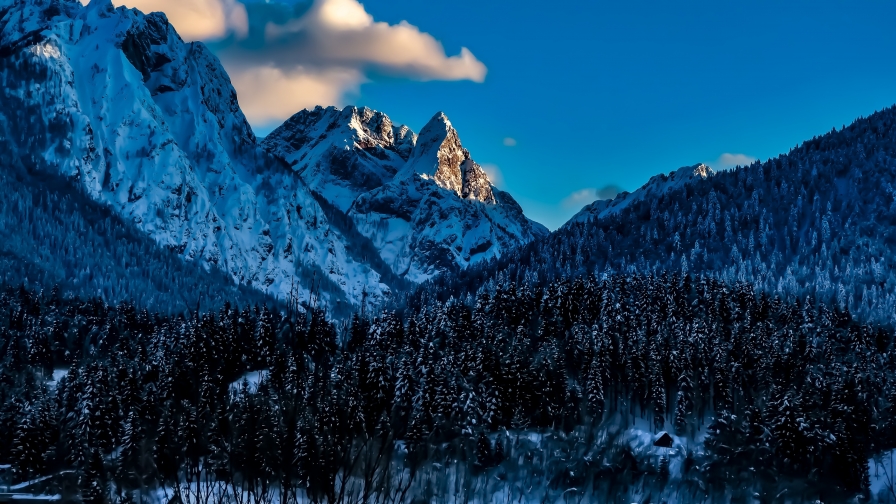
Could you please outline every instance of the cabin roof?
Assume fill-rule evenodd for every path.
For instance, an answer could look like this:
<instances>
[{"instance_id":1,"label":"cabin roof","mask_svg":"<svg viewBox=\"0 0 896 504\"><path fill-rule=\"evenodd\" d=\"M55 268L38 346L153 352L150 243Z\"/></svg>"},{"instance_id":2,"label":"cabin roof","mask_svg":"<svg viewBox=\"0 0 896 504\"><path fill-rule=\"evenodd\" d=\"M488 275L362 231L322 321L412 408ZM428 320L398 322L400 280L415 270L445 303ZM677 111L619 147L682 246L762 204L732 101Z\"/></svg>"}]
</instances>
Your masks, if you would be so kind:
<instances>
[{"instance_id":1,"label":"cabin roof","mask_svg":"<svg viewBox=\"0 0 896 504\"><path fill-rule=\"evenodd\" d=\"M673 438L666 432L662 432L654 442L654 446L662 447L666 448L670 448L673 446L674 442Z\"/></svg>"}]
</instances>

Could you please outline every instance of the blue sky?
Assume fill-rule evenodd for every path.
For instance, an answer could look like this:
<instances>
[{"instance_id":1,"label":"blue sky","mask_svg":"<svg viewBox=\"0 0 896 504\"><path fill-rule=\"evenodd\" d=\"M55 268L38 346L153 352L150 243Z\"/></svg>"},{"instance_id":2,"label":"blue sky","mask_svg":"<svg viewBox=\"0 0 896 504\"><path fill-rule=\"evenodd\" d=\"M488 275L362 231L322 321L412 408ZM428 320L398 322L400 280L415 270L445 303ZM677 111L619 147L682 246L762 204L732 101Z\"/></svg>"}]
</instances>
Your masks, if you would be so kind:
<instances>
[{"instance_id":1,"label":"blue sky","mask_svg":"<svg viewBox=\"0 0 896 504\"><path fill-rule=\"evenodd\" d=\"M318 46L301 45L301 55L289 63L306 69L315 64L312 82L296 94L285 80L278 92L240 93L241 104L252 109L250 100L278 96L266 105L281 113L280 95L306 99L294 103L355 104L384 111L395 121L419 130L437 110L446 112L475 160L501 172L500 186L513 194L530 217L555 229L606 185L633 191L653 175L700 162L715 164L724 153L764 159L786 151L801 141L896 103L896 67L894 63L896 2L879 0L856 2L608 2L571 0L557 4L499 0L454 0L450 1L368 0L360 8L376 21L396 25L404 21L417 28L421 46L439 41L445 48L421 57L438 60L432 68L419 70L419 61L393 62L388 57L402 51L382 49L389 54L360 54L358 49L320 56L336 45L323 35ZM275 50L258 43L242 55L226 51L227 44L215 45L239 92L273 79L254 70L240 73L241 67ZM280 49L277 58L287 58L308 35L301 26ZM260 119L249 117L261 135L279 122L279 118ZM351 5L357 0L313 0L316 4ZM173 2L220 2L227 7L235 0L169 0ZM294 17L304 16L312 4L292 8ZM461 57L461 48L467 48L474 57ZM328 68L337 60L339 72ZM372 56L377 64L364 64Z\"/></svg>"},{"instance_id":2,"label":"blue sky","mask_svg":"<svg viewBox=\"0 0 896 504\"><path fill-rule=\"evenodd\" d=\"M489 68L484 82L378 82L362 85L356 103L387 111L395 120L419 128L435 109L445 110L477 162L497 164L504 176L503 186L519 200L529 216L555 229L579 208L562 204L574 191L614 184L631 191L656 174L699 162L714 162L725 152L765 159L786 151L801 141L896 102L896 28L896 2L568 2L558 5L531 2L479 1L426 2L391 0L364 3L375 19L394 22L406 19L442 41L448 54L454 54L464 45ZM505 147L504 137L516 138L516 146Z\"/></svg>"}]
</instances>

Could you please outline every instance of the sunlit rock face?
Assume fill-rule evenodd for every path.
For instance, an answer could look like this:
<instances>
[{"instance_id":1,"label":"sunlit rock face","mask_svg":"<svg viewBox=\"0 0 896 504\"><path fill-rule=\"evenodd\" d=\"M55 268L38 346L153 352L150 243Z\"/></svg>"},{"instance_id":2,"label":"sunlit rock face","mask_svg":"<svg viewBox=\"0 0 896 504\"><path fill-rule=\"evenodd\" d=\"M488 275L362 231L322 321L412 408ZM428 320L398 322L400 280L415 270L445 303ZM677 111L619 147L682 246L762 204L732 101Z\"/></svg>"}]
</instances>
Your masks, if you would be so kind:
<instances>
[{"instance_id":1,"label":"sunlit rock face","mask_svg":"<svg viewBox=\"0 0 896 504\"><path fill-rule=\"evenodd\" d=\"M299 112L265 139L264 146L282 158L307 180L311 189L335 206L346 212L358 230L371 241L383 260L395 274L416 282L501 254L503 250L524 244L548 232L544 227L527 219L511 196L494 188L482 168L462 145L458 133L443 112L436 114L417 135L404 126L396 126L384 114L364 108L347 107L341 111L332 107Z\"/></svg>"}]
</instances>

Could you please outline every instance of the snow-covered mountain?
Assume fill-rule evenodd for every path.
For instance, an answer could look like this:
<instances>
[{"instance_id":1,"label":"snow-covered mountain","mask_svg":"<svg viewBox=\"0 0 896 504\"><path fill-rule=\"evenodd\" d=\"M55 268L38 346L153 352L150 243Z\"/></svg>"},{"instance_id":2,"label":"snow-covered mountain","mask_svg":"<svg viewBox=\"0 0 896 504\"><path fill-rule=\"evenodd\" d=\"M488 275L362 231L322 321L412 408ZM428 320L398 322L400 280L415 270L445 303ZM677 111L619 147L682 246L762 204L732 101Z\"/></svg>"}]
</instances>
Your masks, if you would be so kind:
<instances>
[{"instance_id":1,"label":"snow-covered mountain","mask_svg":"<svg viewBox=\"0 0 896 504\"><path fill-rule=\"evenodd\" d=\"M365 108L350 107L341 110L331 107L300 111L266 137L263 144L270 151L285 159L307 183L343 212L347 212L353 201L361 194L381 186L392 179L400 168L407 162L416 141L416 135L407 127L394 125L385 114Z\"/></svg>"},{"instance_id":2,"label":"snow-covered mountain","mask_svg":"<svg viewBox=\"0 0 896 504\"><path fill-rule=\"evenodd\" d=\"M63 175L95 200L106 205L162 245L207 268L221 268L236 281L282 297L299 285L298 294L308 300L312 289L329 303L386 297L399 277L377 255L391 258L394 235L382 236L376 220L351 208L353 219L365 223L363 235L346 215L359 195L396 183L396 176L417 154L414 134L404 127L394 127L385 115L367 110L319 109L293 118L285 125L296 129L288 146L307 157L287 163L260 146L241 110L225 69L202 43L184 43L162 13L144 14L134 9L114 8L108 0L93 0L86 7L76 0L0 0L0 139L28 169ZM420 253L430 260L417 269L433 274L436 260L463 264L481 256L499 254L504 247L525 243L544 229L513 213L519 221L500 222L501 230L485 220L502 213L484 206L501 206L499 201L477 196L475 202L458 195L443 211L437 211L425 224L448 229L451 258L443 261L433 247ZM490 186L478 167L467 162L470 182L484 196ZM406 248L415 244L406 235L401 257L417 256Z\"/></svg>"},{"instance_id":3,"label":"snow-covered mountain","mask_svg":"<svg viewBox=\"0 0 896 504\"><path fill-rule=\"evenodd\" d=\"M587 205L565 223L564 227L577 223L585 223L593 219L606 217L619 212L634 202L658 197L666 192L684 187L687 184L704 180L715 175L715 171L707 165L701 163L696 165L680 168L667 174L661 174L653 176L640 188L631 193L627 192L622 192L613 199L597 200Z\"/></svg>"},{"instance_id":4,"label":"snow-covered mountain","mask_svg":"<svg viewBox=\"0 0 896 504\"><path fill-rule=\"evenodd\" d=\"M443 113L436 114L417 135L405 126L395 126L385 114L365 108L348 107L342 110L318 108L299 112L270 134L262 143L273 153L287 161L322 198L348 215L358 231L370 240L382 259L396 275L415 282L423 281L441 272L462 268L481 260L499 256L505 251L547 234L547 229L525 217L520 207L509 194L494 187L481 167L462 146L458 133Z\"/></svg>"},{"instance_id":5,"label":"snow-covered mountain","mask_svg":"<svg viewBox=\"0 0 896 504\"><path fill-rule=\"evenodd\" d=\"M4 56L0 73L3 97L0 106L0 130L34 169L52 171L71 178L95 200L105 203L162 244L207 267L220 267L239 282L282 296L300 283L305 299L312 284L331 302L344 298L355 302L363 293L379 297L390 290L363 259L353 256L350 242L333 229L302 179L258 146L223 67L202 43L184 43L162 13L144 14L96 0L84 7L77 1L41 0L6 2L0 8L0 51Z\"/></svg>"}]
</instances>

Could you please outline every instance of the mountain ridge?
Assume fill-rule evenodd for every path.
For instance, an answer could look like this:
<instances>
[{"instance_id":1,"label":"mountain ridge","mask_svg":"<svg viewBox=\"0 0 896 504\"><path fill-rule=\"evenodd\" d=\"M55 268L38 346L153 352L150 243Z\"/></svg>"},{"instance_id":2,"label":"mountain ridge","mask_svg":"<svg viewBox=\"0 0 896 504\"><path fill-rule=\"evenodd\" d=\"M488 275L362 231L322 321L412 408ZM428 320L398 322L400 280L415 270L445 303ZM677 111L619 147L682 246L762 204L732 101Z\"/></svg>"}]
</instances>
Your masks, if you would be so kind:
<instances>
[{"instance_id":1,"label":"mountain ridge","mask_svg":"<svg viewBox=\"0 0 896 504\"><path fill-rule=\"evenodd\" d=\"M185 43L162 13L144 14L135 9L115 8L106 0L95 0L86 6L72 0L4 1L0 5L0 50L4 55L0 133L29 169L60 175L81 186L92 199L108 206L164 247L171 248L203 269L220 268L238 282L282 298L293 295L309 299L312 290L331 307L340 303L380 302L390 297L393 289L421 277L406 278L399 267L385 272L381 259L371 259L371 242L380 254L386 241L375 239L375 227L358 226L349 201L332 196L333 172L301 173L265 148L271 137L259 142L241 111L236 93L219 61L202 42ZM352 191L377 189L390 182L412 153L417 136L407 127L394 126L384 113L354 108L347 112L323 109L327 126L346 132L362 131L357 140L368 159L360 164L349 157L306 160L311 167L322 162L349 170L356 180L345 186ZM467 264L439 257L452 251L435 243L418 267L432 275ZM465 228L478 228L470 220L485 219L480 211L442 212L439 217L467 219L454 225L462 242ZM505 236L503 247L526 242L532 235ZM511 206L511 214L502 217L520 219L526 229L535 226ZM314 193L323 194L339 213L322 207ZM467 184L489 185L487 179L468 177ZM505 250L496 246L491 255Z\"/></svg>"},{"instance_id":2,"label":"mountain ridge","mask_svg":"<svg viewBox=\"0 0 896 504\"><path fill-rule=\"evenodd\" d=\"M346 212L361 233L372 241L394 273L413 282L422 281L441 273L454 272L476 262L500 255L504 251L547 234L546 228L528 219L511 196L493 187L486 174L462 145L458 133L443 112L437 112L417 134L405 126L395 126L383 112L349 106L341 110L331 107L300 111L266 137L262 145L316 183L315 189L332 204Z\"/></svg>"},{"instance_id":3,"label":"mountain ridge","mask_svg":"<svg viewBox=\"0 0 896 504\"><path fill-rule=\"evenodd\" d=\"M502 257L458 273L457 278L433 279L406 299L417 307L419 296L446 300L453 296L461 298L504 279L527 285L542 285L555 279L615 273L652 273L706 274L730 284L751 283L759 291L774 296L828 303L871 322L894 325L896 309L896 262L891 253L896 234L896 105L858 119L850 125L809 139L779 157L706 176L694 175L692 166L675 171L688 177L660 175L652 178L641 193L622 194L613 200L593 203L548 237L509 252Z\"/></svg>"},{"instance_id":4,"label":"mountain ridge","mask_svg":"<svg viewBox=\"0 0 896 504\"><path fill-rule=\"evenodd\" d=\"M715 175L715 171L709 166L703 163L693 165L680 168L667 174L663 173L653 176L643 185L631 193L624 191L620 193L614 198L597 200L585 206L565 223L561 227L567 226L577 222L582 223L595 218L604 217L620 211L634 201L657 195L666 191L677 189L687 184L706 179Z\"/></svg>"}]
</instances>

